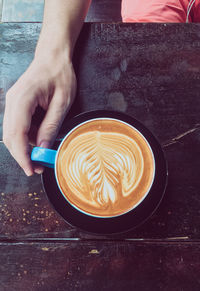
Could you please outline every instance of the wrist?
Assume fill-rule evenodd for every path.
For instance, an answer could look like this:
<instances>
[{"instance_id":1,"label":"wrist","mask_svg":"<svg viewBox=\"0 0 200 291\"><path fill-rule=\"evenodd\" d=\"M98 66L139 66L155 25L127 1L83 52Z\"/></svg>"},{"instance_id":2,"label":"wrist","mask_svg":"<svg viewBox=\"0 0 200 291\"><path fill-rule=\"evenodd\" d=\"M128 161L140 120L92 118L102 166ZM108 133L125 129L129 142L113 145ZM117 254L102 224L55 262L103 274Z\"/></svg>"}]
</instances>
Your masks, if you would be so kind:
<instances>
[{"instance_id":1,"label":"wrist","mask_svg":"<svg viewBox=\"0 0 200 291\"><path fill-rule=\"evenodd\" d=\"M45 39L41 39L43 40L39 40L39 41L36 48L34 56L34 60L37 60L41 62L41 63L50 61L55 60L60 60L65 62L66 63L71 63L72 61L72 54L73 54L72 50L69 45L62 40L63 41L57 41L57 42L50 40L52 41Z\"/></svg>"},{"instance_id":2,"label":"wrist","mask_svg":"<svg viewBox=\"0 0 200 291\"><path fill-rule=\"evenodd\" d=\"M55 57L56 58L60 56L64 57L67 61L71 62L73 53L73 49L69 39L64 35L65 34L59 33L55 34L51 29L47 29L43 27L35 50L35 54L34 57L36 58L45 59L49 57L53 58ZM52 37L53 34L53 39Z\"/></svg>"}]
</instances>

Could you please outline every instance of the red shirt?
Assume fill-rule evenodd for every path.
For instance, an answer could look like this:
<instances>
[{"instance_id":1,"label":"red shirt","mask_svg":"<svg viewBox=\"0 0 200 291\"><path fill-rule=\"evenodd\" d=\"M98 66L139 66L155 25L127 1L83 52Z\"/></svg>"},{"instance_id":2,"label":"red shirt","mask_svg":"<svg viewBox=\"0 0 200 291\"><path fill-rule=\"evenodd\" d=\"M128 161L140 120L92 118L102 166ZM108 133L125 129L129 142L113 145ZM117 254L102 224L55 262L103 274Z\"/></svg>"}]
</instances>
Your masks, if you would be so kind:
<instances>
[{"instance_id":1,"label":"red shirt","mask_svg":"<svg viewBox=\"0 0 200 291\"><path fill-rule=\"evenodd\" d=\"M200 0L142 0L122 0L122 18L123 22L187 22L200 22Z\"/></svg>"}]
</instances>

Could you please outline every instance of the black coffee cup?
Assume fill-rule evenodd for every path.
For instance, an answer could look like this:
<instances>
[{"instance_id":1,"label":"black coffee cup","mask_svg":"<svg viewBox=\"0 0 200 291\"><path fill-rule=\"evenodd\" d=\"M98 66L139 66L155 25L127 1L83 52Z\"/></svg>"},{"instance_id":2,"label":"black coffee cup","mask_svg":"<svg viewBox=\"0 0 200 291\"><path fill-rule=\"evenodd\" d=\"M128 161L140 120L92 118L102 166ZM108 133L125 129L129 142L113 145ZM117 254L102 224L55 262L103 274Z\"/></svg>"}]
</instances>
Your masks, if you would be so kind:
<instances>
[{"instance_id":1,"label":"black coffee cup","mask_svg":"<svg viewBox=\"0 0 200 291\"><path fill-rule=\"evenodd\" d=\"M92 120L107 119L117 120L132 127L140 133L142 137L146 140L152 152L155 165L154 170L154 175L151 186L146 194L133 208L123 213L124 214L109 217L94 215L88 213L77 207L64 195L60 186L54 169L46 169L42 177L45 190L50 201L61 216L70 224L86 231L99 234L112 234L126 231L137 226L147 219L155 210L163 197L167 182L167 166L163 151L159 143L152 133L140 122L132 117L123 113L119 112L99 110L100 111L94 111L83 113L70 120L67 126L64 139L62 140L60 144L55 144L58 152L65 140L74 129ZM53 152L53 153L56 158L56 152ZM37 151L41 149L34 149Z\"/></svg>"}]
</instances>

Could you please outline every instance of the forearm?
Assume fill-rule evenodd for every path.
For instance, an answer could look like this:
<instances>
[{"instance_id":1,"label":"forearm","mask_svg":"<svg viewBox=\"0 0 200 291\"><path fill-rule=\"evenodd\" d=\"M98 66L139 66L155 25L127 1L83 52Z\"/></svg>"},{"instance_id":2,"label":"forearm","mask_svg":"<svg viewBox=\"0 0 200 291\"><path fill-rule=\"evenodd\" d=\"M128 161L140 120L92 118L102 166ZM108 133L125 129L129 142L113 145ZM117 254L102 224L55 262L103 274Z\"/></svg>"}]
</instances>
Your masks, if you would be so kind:
<instances>
[{"instance_id":1,"label":"forearm","mask_svg":"<svg viewBox=\"0 0 200 291\"><path fill-rule=\"evenodd\" d=\"M35 56L41 55L39 56L43 58L49 49L55 56L57 52L59 50L65 51L65 56L71 59L73 52L74 47L82 26L90 4L92 0L46 0L45 2L43 24L38 43L36 49Z\"/></svg>"}]
</instances>

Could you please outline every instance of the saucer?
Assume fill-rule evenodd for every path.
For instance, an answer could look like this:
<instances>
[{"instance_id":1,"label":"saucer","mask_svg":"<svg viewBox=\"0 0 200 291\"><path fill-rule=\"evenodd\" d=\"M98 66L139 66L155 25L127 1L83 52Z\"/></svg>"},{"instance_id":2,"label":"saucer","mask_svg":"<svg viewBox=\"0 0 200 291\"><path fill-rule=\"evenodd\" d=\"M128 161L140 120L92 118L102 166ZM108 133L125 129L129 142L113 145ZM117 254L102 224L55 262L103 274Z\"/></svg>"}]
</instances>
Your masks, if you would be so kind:
<instances>
[{"instance_id":1,"label":"saucer","mask_svg":"<svg viewBox=\"0 0 200 291\"><path fill-rule=\"evenodd\" d=\"M84 231L101 235L121 233L136 227L148 219L154 212L156 210L162 199L166 188L168 175L165 157L160 144L154 136L142 123L130 116L119 112L99 110L97 111L85 112L71 119L65 128L65 135L76 126L85 121L96 118L112 118L120 120L129 124L136 128L147 140L152 150L155 161L155 174L153 183L149 192L145 198L137 207L122 215L115 217L107 217L105 218L90 216L81 212L71 205L64 197L60 191L55 178L54 169L45 168L44 173L42 175L42 181L44 189L50 202L54 208L62 217L67 223ZM56 150L61 142L56 141L52 147Z\"/></svg>"}]
</instances>

